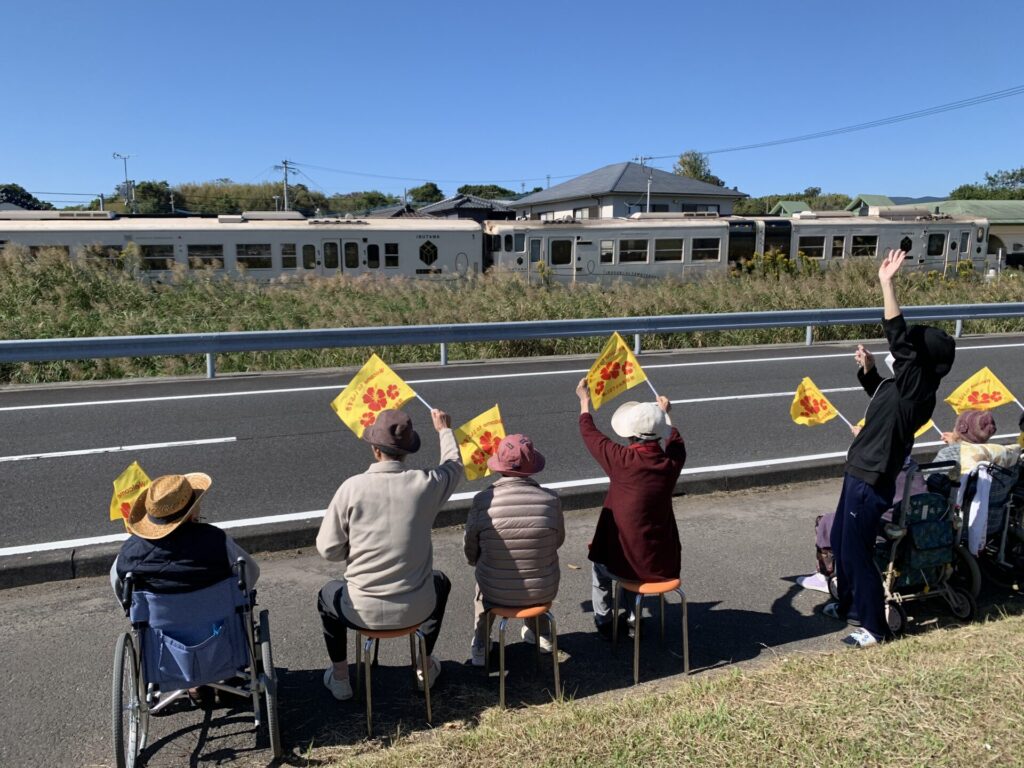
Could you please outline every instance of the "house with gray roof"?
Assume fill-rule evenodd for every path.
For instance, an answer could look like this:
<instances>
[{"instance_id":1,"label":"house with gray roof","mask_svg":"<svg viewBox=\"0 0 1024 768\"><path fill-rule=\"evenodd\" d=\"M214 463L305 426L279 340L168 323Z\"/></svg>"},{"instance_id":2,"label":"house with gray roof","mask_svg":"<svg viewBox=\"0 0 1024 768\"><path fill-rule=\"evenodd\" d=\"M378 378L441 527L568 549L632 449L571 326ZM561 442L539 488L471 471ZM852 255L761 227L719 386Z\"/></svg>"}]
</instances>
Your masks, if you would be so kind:
<instances>
[{"instance_id":1,"label":"house with gray roof","mask_svg":"<svg viewBox=\"0 0 1024 768\"><path fill-rule=\"evenodd\" d=\"M547 220L627 217L636 212L647 212L648 181L650 181L650 212L710 212L724 215L731 214L735 201L749 196L733 188L723 187L631 162L623 162L606 166L570 180L510 202L518 218Z\"/></svg>"},{"instance_id":2,"label":"house with gray roof","mask_svg":"<svg viewBox=\"0 0 1024 768\"><path fill-rule=\"evenodd\" d=\"M515 218L515 213L507 202L484 198L468 194L458 194L440 201L422 206L416 210L419 214L443 218L470 219L480 222L487 220L509 220Z\"/></svg>"}]
</instances>

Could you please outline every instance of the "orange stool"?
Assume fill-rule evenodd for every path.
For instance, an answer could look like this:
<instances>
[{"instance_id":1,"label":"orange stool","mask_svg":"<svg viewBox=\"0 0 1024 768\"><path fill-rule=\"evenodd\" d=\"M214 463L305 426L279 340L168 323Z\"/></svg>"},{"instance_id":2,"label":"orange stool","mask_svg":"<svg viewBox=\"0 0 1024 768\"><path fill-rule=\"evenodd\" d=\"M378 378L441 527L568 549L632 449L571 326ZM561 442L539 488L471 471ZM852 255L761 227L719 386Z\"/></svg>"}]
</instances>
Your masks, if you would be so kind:
<instances>
[{"instance_id":1,"label":"orange stool","mask_svg":"<svg viewBox=\"0 0 1024 768\"><path fill-rule=\"evenodd\" d=\"M372 738L373 733L372 716L372 689L371 668L376 665L380 640L408 636L409 641L414 684L418 684L416 673L416 647L418 639L427 717L427 724L431 723L432 718L429 679L429 658L426 651L426 637L417 625L407 628L387 630L356 629L356 666L357 690L362 689L362 673L365 665L366 688L365 693L367 729L368 737ZM371 647L373 651L371 662Z\"/></svg>"},{"instance_id":2,"label":"orange stool","mask_svg":"<svg viewBox=\"0 0 1024 768\"><path fill-rule=\"evenodd\" d=\"M633 667L634 685L639 681L639 657L642 602L644 597L650 595L659 595L660 601L661 639L664 644L665 634L665 595L674 592L680 596L682 613L682 642L684 674L689 674L687 601L679 579L662 582L638 582L614 579L613 584L612 640L613 648L617 647L618 631L618 615L620 594L623 589L636 593L634 612L635 619L634 632L634 652Z\"/></svg>"},{"instance_id":3,"label":"orange stool","mask_svg":"<svg viewBox=\"0 0 1024 768\"><path fill-rule=\"evenodd\" d=\"M485 642L485 671L489 670L490 639L489 638L491 621L494 616L500 617L499 626L499 678L500 706L504 709L506 704L505 689L505 635L509 619L522 619L526 621L533 619L533 627L538 665L540 656L540 636L539 617L543 616L547 619L551 634L554 686L554 695L557 699L560 694L559 666L556 623L551 612L551 603L541 605L524 607L508 607L494 606L487 610L488 637Z\"/></svg>"}]
</instances>

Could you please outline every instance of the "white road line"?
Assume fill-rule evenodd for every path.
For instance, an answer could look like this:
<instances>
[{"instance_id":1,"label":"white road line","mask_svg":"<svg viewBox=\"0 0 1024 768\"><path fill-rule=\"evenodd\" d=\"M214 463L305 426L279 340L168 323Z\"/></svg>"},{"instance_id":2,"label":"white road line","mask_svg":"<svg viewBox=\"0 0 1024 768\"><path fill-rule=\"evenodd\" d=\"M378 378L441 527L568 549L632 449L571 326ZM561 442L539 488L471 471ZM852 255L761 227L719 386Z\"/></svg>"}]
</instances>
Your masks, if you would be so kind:
<instances>
[{"instance_id":1,"label":"white road line","mask_svg":"<svg viewBox=\"0 0 1024 768\"><path fill-rule=\"evenodd\" d=\"M42 453L0 457L0 462L10 462L52 458L58 458L80 456L93 454L148 450L153 449L170 448L235 442L237 437L228 437L170 442L107 447L47 453Z\"/></svg>"},{"instance_id":2,"label":"white road line","mask_svg":"<svg viewBox=\"0 0 1024 768\"><path fill-rule=\"evenodd\" d=\"M781 397L793 398L795 390L781 392L759 393L739 395L695 398L674 400L669 401L673 404L706 403L720 401L742 400ZM854 391L863 391L863 387L859 386L851 387L828 388L819 390L824 393L830 393Z\"/></svg>"},{"instance_id":3,"label":"white road line","mask_svg":"<svg viewBox=\"0 0 1024 768\"><path fill-rule=\"evenodd\" d=\"M846 451L835 452L689 468L683 470L682 475L689 476L733 470L771 467L796 463L841 458L846 455ZM119 542L127 539L127 534L120 533L103 536L49 542L0 548L0 557L28 554L102 544ZM313 510L309 511L217 522L213 524L223 529L261 526L293 521L322 518L326 510ZM599 486L607 484L608 477L597 477L543 484L545 488L558 489ZM477 492L463 492L451 495L451 501L463 501L471 499ZM944 445L942 441L916 443L916 447L932 447ZM1016 432L995 436L991 439L1016 439Z\"/></svg>"},{"instance_id":4,"label":"white road line","mask_svg":"<svg viewBox=\"0 0 1024 768\"><path fill-rule=\"evenodd\" d=\"M115 405L216 398L256 396L324 391L340 391L344 385L344 381L337 384L303 387L161 396L101 400L0 407L0 412L6 412L94 406ZM788 362L802 360L818 360L851 357L849 352L815 355L803 355L741 359L713 360L673 363L650 363L643 366L646 370L757 363ZM461 376L406 380L410 384L452 383L456 382L564 375L583 375L589 369L567 369L561 370L495 374L475 376ZM972 346L958 346L958 352L977 350L1024 347L1024 343L1012 343Z\"/></svg>"}]
</instances>

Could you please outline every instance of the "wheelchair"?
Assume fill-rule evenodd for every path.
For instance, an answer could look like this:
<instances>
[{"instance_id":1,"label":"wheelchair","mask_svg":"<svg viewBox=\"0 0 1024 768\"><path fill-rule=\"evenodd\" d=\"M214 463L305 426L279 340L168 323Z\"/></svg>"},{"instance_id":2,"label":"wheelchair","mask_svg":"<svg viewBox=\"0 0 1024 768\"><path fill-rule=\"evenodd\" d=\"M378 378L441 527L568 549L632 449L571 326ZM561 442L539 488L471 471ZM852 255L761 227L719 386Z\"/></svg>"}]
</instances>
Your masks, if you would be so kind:
<instances>
[{"instance_id":1,"label":"wheelchair","mask_svg":"<svg viewBox=\"0 0 1024 768\"><path fill-rule=\"evenodd\" d=\"M114 656L112 699L113 742L116 768L132 768L147 742L150 716L188 695L188 689L201 686L251 699L256 730L264 728L275 758L282 756L277 693L267 610L260 610L258 620L253 620L257 597L247 584L244 561L240 557L233 567L236 575L201 590L177 594L157 594L145 591L145 584L128 573L119 599L133 629L117 639Z\"/></svg>"}]
</instances>

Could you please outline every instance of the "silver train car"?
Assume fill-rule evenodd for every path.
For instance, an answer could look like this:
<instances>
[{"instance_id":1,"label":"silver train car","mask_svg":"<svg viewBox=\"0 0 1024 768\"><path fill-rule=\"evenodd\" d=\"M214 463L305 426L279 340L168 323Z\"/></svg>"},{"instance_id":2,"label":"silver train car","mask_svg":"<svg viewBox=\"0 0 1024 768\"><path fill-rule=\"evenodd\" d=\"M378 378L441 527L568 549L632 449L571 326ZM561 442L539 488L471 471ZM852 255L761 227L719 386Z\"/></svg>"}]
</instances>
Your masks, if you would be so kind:
<instances>
[{"instance_id":1,"label":"silver train car","mask_svg":"<svg viewBox=\"0 0 1024 768\"><path fill-rule=\"evenodd\" d=\"M793 256L799 253L822 265L858 258L879 259L891 247L909 251L911 267L948 273L966 262L980 272L989 268L989 222L984 219L928 215L881 215L874 210L867 216L806 212L790 218L744 217L672 213L635 214L627 219L597 219L550 222L531 220L473 222L469 220L414 218L305 218L294 212L252 212L214 217L121 217L106 211L0 212L0 244L17 243L32 249L59 248L75 259L84 256L117 259L128 243L135 243L143 271L156 280L173 270L206 270L264 280L287 276L377 275L451 280L496 267L531 279L539 273L562 282L603 282L671 277L687 280L726 270L757 254L774 250Z\"/></svg>"}]
</instances>

